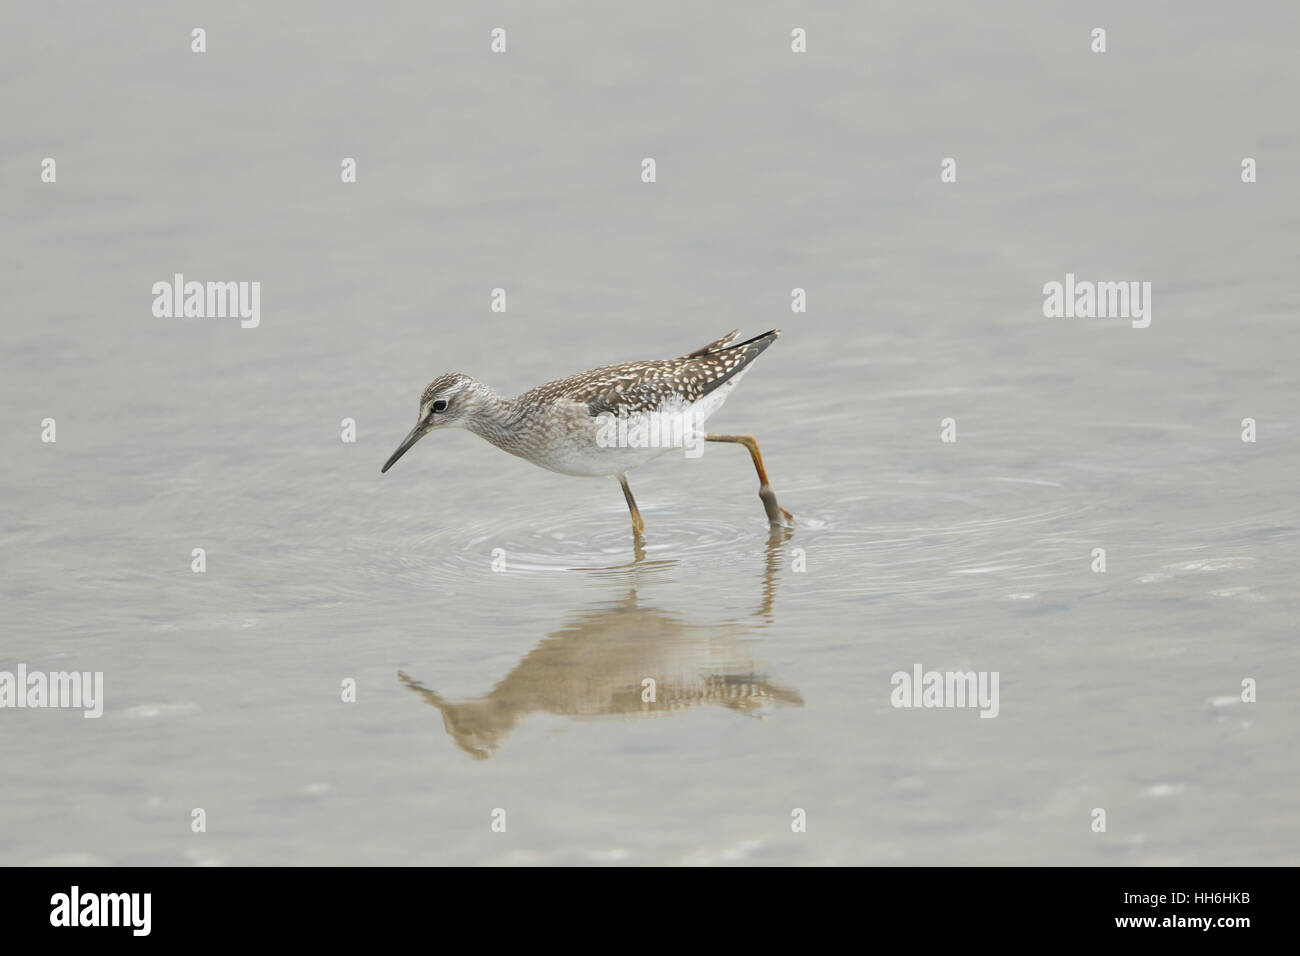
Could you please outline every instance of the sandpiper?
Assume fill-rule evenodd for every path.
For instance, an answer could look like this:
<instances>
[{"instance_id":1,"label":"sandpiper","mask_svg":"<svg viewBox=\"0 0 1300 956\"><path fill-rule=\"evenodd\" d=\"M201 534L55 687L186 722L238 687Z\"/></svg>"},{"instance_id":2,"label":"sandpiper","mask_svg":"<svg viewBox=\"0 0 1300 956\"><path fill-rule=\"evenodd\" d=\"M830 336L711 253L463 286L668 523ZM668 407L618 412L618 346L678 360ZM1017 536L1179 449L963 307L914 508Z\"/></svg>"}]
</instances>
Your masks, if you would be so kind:
<instances>
[{"instance_id":1,"label":"sandpiper","mask_svg":"<svg viewBox=\"0 0 1300 956\"><path fill-rule=\"evenodd\" d=\"M619 481L632 517L634 535L640 537L645 525L628 484L627 471L678 447L675 443L610 441L616 424L624 427L616 434L625 435L627 421L648 418L687 422L687 428L700 429L706 418L718 409L754 360L780 335L777 329L733 345L740 331L734 331L681 358L606 366L543 384L513 399L500 396L492 388L462 373L446 373L433 380L422 392L416 424L381 469L383 474L431 429L447 427L464 427L500 448L550 471L573 476L611 476ZM794 519L777 502L766 473L756 439L752 436L696 433L705 441L740 443L749 450L760 481L759 495L770 523L775 529Z\"/></svg>"}]
</instances>

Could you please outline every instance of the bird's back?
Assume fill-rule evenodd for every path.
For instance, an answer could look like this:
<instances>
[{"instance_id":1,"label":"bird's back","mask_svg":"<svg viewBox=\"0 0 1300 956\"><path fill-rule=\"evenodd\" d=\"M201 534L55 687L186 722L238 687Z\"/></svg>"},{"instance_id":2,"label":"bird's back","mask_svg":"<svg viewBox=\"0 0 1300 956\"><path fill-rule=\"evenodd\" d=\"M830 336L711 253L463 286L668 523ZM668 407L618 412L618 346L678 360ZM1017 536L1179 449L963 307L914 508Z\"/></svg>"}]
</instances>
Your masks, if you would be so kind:
<instances>
[{"instance_id":1,"label":"bird's back","mask_svg":"<svg viewBox=\"0 0 1300 956\"><path fill-rule=\"evenodd\" d=\"M661 410L667 404L693 405L736 377L776 339L780 330L773 330L741 343L730 344L737 335L735 331L685 356L673 359L619 364L597 368L538 386L520 397L532 403L553 403L561 400L584 404L592 417L604 414L625 415Z\"/></svg>"}]
</instances>

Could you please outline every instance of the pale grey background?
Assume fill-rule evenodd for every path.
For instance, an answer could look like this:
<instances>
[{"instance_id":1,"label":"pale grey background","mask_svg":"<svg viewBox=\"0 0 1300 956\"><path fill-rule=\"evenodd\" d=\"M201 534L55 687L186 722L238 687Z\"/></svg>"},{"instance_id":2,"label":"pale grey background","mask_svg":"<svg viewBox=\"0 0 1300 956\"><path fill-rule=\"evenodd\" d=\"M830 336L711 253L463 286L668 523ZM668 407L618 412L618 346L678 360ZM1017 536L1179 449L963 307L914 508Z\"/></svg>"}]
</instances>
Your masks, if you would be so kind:
<instances>
[{"instance_id":1,"label":"pale grey background","mask_svg":"<svg viewBox=\"0 0 1300 956\"><path fill-rule=\"evenodd\" d=\"M5 294L0 361L0 667L104 670L108 706L98 722L67 711L0 711L0 863L627 863L1297 863L1297 429L1298 15L1292 2L1112 3L397 3L5 4L0 15L0 248ZM420 388L440 371L466 370L510 393L596 364L679 355L732 328L785 330L710 426L757 433L796 534L771 550L744 451L712 446L700 462L664 459L632 478L648 523L648 561L615 571L631 558L626 511L615 482L551 476L462 433L431 436L381 479L378 468L413 422ZM755 720L708 702L656 719L525 714L488 762L467 757L398 669L455 700L483 696L550 636L563 644L575 698L653 666L696 676L746 667L803 698ZM1001 715L891 709L889 675L917 664L1002 673ZM1041 285L1065 275L1154 283L1153 325L1043 318ZM150 285L179 271L194 279L261 281L263 324L153 318ZM1259 680L1258 704L1225 704L1245 676ZM508 28L509 53L488 54L493 26ZM509 289L509 313L488 312L492 287ZM1110 52L1089 52L1091 27L1108 28ZM359 183L338 182L342 157L358 159ZM639 182L641 157L658 159L658 184ZM808 54L788 51L793 26L809 30ZM208 53L189 53L191 27L208 29ZM939 183L942 157L958 158L959 182ZM1258 159L1259 183L1240 183L1241 157ZM488 831L491 808L509 810L507 834ZM341 418L359 421L359 443L339 442ZM788 309L793 286L809 290L806 316ZM57 185L38 181L43 156L58 160ZM491 573L492 549L504 548L516 570ZM1091 808L1107 808L1109 832L1089 832ZM58 419L58 444L39 442L42 418ZM808 833L790 833L791 807L808 810ZM343 678L359 680L358 703L338 702ZM952 416L960 441L940 444L939 419ZM1088 570L1093 547L1108 549L1108 573ZM207 548L208 574L190 573L193 547ZM1244 416L1259 421L1257 445L1238 438ZM189 832L193 807L207 810L208 833Z\"/></svg>"}]
</instances>

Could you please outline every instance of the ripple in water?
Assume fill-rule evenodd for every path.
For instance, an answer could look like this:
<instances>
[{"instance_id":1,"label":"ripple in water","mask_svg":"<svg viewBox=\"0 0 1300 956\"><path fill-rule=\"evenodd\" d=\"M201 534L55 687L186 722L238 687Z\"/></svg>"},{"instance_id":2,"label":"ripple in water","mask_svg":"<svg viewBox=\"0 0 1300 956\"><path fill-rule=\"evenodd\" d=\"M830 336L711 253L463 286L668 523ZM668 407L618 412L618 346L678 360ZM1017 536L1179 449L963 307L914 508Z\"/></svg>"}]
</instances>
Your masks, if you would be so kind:
<instances>
[{"instance_id":1,"label":"ripple in water","mask_svg":"<svg viewBox=\"0 0 1300 956\"><path fill-rule=\"evenodd\" d=\"M766 526L738 526L713 516L685 518L647 513L647 523L651 525L639 554L634 547L632 536L624 521L592 523L576 532L572 522L522 527L503 521L480 521L424 536L418 540L419 548L439 552L451 566L446 570L478 573L492 568L493 560L502 560L508 573L539 573L615 570L636 563L640 565L679 563L734 554L760 547L767 537Z\"/></svg>"},{"instance_id":2,"label":"ripple in water","mask_svg":"<svg viewBox=\"0 0 1300 956\"><path fill-rule=\"evenodd\" d=\"M640 549L635 548L625 514L614 520L553 520L544 524L527 523L516 513L491 514L421 531L414 536L353 538L348 547L354 570L346 582L340 582L345 592L361 597L376 580L402 587L451 590L474 583L496 567L509 574L540 575L577 572L617 573L633 565L644 571L673 566L715 567L722 562L763 553L770 536L765 521L733 522L705 511L688 515L643 510L649 527ZM806 526L825 526L825 522L813 519Z\"/></svg>"}]
</instances>

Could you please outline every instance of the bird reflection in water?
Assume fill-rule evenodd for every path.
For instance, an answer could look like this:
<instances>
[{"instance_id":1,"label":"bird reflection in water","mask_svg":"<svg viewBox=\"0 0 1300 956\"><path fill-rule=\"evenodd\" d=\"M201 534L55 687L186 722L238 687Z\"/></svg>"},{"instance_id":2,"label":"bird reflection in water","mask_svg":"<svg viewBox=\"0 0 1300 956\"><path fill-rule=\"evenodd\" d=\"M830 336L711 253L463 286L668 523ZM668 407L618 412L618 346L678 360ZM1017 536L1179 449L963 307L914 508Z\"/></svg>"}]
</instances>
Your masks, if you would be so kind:
<instances>
[{"instance_id":1,"label":"bird reflection in water","mask_svg":"<svg viewBox=\"0 0 1300 956\"><path fill-rule=\"evenodd\" d=\"M783 562L789 529L775 529L768 540L758 606L753 613L760 623L693 624L676 612L638 604L637 582L640 572L663 562L646 563L639 548L636 560L618 571L628 576L627 593L617 602L586 608L538 644L485 697L451 702L399 670L398 679L441 712L445 728L460 748L479 760L491 757L525 716L537 712L576 717L607 716L646 717L667 715L711 703L742 714L761 717L768 704L803 705L800 693L771 680L742 647L743 639L771 623L777 572Z\"/></svg>"}]
</instances>

